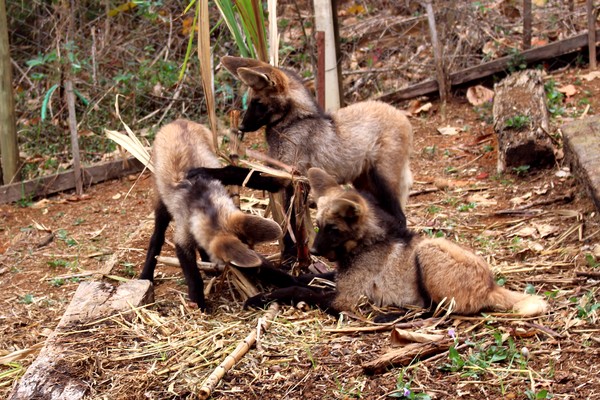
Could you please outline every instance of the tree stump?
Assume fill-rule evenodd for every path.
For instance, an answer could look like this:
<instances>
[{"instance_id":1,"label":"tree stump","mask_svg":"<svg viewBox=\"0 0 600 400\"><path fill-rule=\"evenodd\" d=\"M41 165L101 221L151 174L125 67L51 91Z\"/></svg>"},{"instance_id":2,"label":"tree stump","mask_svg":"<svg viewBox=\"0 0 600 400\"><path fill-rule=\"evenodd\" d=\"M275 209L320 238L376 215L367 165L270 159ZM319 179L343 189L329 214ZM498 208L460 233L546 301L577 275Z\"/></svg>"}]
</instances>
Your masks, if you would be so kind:
<instances>
[{"instance_id":1,"label":"tree stump","mask_svg":"<svg viewBox=\"0 0 600 400\"><path fill-rule=\"evenodd\" d=\"M548 133L549 123L545 92L541 72L537 70L525 70L511 75L499 83L495 85L495 94L493 110L494 129L498 137L498 162L497 169L499 173L516 168L527 166L534 168L541 168L554 165L555 159L554 146Z\"/></svg>"},{"instance_id":2,"label":"tree stump","mask_svg":"<svg viewBox=\"0 0 600 400\"><path fill-rule=\"evenodd\" d=\"M83 325L108 316L128 311L133 307L137 307L152 301L152 286L149 280L133 280L115 287L113 285L98 281L82 282L78 288L72 300L60 321L56 329L49 337L39 355L13 390L9 397L10 400L47 399L77 400L84 398L88 390L89 383L83 381L84 377L78 375L78 366L70 364L66 357L69 352L72 339L68 333L82 328Z\"/></svg>"},{"instance_id":3,"label":"tree stump","mask_svg":"<svg viewBox=\"0 0 600 400\"><path fill-rule=\"evenodd\" d=\"M565 159L570 166L574 174L582 183L591 197L597 209L600 211L600 116L595 116L584 119L571 122L562 127Z\"/></svg>"}]
</instances>

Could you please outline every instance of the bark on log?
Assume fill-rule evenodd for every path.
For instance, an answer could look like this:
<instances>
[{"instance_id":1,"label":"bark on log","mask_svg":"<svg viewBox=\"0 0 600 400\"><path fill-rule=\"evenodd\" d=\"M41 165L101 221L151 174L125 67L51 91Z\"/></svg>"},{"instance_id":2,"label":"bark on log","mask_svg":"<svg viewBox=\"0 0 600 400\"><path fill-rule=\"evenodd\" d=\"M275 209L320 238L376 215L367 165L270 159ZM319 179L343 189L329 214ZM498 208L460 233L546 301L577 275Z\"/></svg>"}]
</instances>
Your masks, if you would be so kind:
<instances>
[{"instance_id":1,"label":"bark on log","mask_svg":"<svg viewBox=\"0 0 600 400\"><path fill-rule=\"evenodd\" d=\"M596 207L600 211L600 116L594 116L588 118L571 122L562 127L565 158L566 162L570 165L574 174L586 188Z\"/></svg>"},{"instance_id":2,"label":"bark on log","mask_svg":"<svg viewBox=\"0 0 600 400\"><path fill-rule=\"evenodd\" d=\"M533 168L539 168L553 165L555 160L553 143L547 132L549 128L549 118L546 106L546 99L541 72L536 70L525 70L511 75L499 83L495 85L495 95L493 108L494 128L498 136L498 163L497 168L499 173L519 167L527 165Z\"/></svg>"},{"instance_id":3,"label":"bark on log","mask_svg":"<svg viewBox=\"0 0 600 400\"><path fill-rule=\"evenodd\" d=\"M73 336L65 333L79 329L81 325L95 321L101 318L130 310L132 306L137 307L152 301L152 286L149 280L135 280L123 284L117 287L98 281L85 282L81 283L57 327L47 340L43 349L9 396L9 400L48 399L57 399L68 400L83 399L90 384L83 381L81 377L77 375L77 367L69 364L66 358L69 351L70 341Z\"/></svg>"}]
</instances>

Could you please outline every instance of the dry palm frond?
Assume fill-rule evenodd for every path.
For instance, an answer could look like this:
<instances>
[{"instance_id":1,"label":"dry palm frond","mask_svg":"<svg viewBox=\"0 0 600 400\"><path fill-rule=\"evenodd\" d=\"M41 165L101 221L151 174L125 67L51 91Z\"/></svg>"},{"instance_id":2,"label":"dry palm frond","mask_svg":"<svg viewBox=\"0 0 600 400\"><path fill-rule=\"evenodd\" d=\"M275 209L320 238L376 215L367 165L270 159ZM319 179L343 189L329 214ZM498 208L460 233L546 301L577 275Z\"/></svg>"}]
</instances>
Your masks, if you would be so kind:
<instances>
[{"instance_id":1,"label":"dry palm frond","mask_svg":"<svg viewBox=\"0 0 600 400\"><path fill-rule=\"evenodd\" d=\"M123 120L119 111L118 94L115 100L115 105L116 113L127 133L127 135L116 131L105 129L105 135L128 151L151 171L154 172L154 168L152 163L150 154L128 125Z\"/></svg>"}]
</instances>

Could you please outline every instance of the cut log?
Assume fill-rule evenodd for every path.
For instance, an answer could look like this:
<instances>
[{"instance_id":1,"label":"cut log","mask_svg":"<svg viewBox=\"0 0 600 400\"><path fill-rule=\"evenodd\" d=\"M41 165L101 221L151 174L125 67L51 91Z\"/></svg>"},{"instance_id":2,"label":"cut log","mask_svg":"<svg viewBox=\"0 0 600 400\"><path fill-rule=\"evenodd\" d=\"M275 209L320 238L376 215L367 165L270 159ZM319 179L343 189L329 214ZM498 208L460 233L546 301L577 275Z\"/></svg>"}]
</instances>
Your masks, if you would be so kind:
<instances>
[{"instance_id":1,"label":"cut log","mask_svg":"<svg viewBox=\"0 0 600 400\"><path fill-rule=\"evenodd\" d=\"M523 166L538 168L554 165L555 159L553 142L548 134L549 122L545 92L541 72L537 70L525 70L513 74L495 85L495 95L493 109L494 129L498 137L498 162L497 169L500 173Z\"/></svg>"},{"instance_id":2,"label":"cut log","mask_svg":"<svg viewBox=\"0 0 600 400\"><path fill-rule=\"evenodd\" d=\"M67 334L72 331L82 329L82 325L119 313L128 311L132 308L152 302L152 286L149 280L136 280L128 282L116 287L110 284L98 281L83 282L79 286L72 300L54 332L49 336L43 349L9 396L9 400L48 399L75 400L83 398L88 390L89 382L84 382L81 376L77 374L78 369L76 365L72 365L66 360L71 344L72 336Z\"/></svg>"},{"instance_id":3,"label":"cut log","mask_svg":"<svg viewBox=\"0 0 600 400\"><path fill-rule=\"evenodd\" d=\"M70 170L53 175L46 176L31 180L5 185L0 187L0 204L3 204L17 201L23 198L30 199L72 189L75 187L74 171ZM83 171L83 181L86 186L97 183L131 174L138 173L144 169L144 165L135 158L131 157L124 160L110 161L100 164L84 168Z\"/></svg>"},{"instance_id":4,"label":"cut log","mask_svg":"<svg viewBox=\"0 0 600 400\"><path fill-rule=\"evenodd\" d=\"M578 51L582 48L588 45L588 34L584 33L570 38L554 42L547 45L534 48L524 51L520 53L524 60L530 65L537 62ZM514 56L506 56L495 60L461 70L450 74L450 85L453 86L463 85L507 70L508 66L514 61ZM426 80L396 91L384 94L375 99L386 102L396 102L410 99L419 96L432 94L438 90L438 85L436 80ZM595 37L600 37L600 31L596 30Z\"/></svg>"},{"instance_id":5,"label":"cut log","mask_svg":"<svg viewBox=\"0 0 600 400\"><path fill-rule=\"evenodd\" d=\"M600 211L600 116L596 116L576 121L567 124L562 127L564 147L565 159L570 165L574 174L587 189L598 211Z\"/></svg>"}]
</instances>

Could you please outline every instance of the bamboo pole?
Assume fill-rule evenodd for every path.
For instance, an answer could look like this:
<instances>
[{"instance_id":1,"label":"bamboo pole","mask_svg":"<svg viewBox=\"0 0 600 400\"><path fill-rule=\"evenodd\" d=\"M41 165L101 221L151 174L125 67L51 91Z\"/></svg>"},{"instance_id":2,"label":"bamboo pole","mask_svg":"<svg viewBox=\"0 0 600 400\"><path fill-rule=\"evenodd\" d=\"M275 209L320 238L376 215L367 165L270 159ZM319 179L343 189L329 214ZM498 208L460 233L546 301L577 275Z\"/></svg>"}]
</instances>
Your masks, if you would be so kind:
<instances>
[{"instance_id":1,"label":"bamboo pole","mask_svg":"<svg viewBox=\"0 0 600 400\"><path fill-rule=\"evenodd\" d=\"M596 31L595 26L596 16L594 10L593 0L587 0L586 4L587 8L588 26L588 39L589 57L589 61L590 69L594 70L597 68L596 53Z\"/></svg>"},{"instance_id":2,"label":"bamboo pole","mask_svg":"<svg viewBox=\"0 0 600 400\"><path fill-rule=\"evenodd\" d=\"M6 11L5 0L0 0L0 151L2 159L0 183L8 184L15 178L20 179L17 175L18 171L19 156L17 140L16 125L12 80L12 70L8 37L8 27Z\"/></svg>"},{"instance_id":3,"label":"bamboo pole","mask_svg":"<svg viewBox=\"0 0 600 400\"><path fill-rule=\"evenodd\" d=\"M270 326L279 311L279 305L276 303L272 303L268 309L264 317L259 318L256 329L253 330L243 341L239 343L235 350L223 360L223 361L211 374L204 382L199 390L198 398L202 400L206 399L209 397L216 386L227 372L246 354L256 341L260 329L267 330Z\"/></svg>"}]
</instances>

